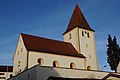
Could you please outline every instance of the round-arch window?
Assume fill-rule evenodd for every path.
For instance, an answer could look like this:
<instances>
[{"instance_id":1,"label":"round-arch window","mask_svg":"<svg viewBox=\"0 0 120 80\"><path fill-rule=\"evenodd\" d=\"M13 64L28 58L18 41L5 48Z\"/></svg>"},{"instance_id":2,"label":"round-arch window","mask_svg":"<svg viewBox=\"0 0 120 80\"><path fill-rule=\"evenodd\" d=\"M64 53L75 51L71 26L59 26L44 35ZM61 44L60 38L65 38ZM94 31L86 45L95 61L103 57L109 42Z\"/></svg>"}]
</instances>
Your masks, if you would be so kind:
<instances>
[{"instance_id":1,"label":"round-arch window","mask_svg":"<svg viewBox=\"0 0 120 80\"><path fill-rule=\"evenodd\" d=\"M59 63L56 61L53 62L53 67L59 67Z\"/></svg>"},{"instance_id":2,"label":"round-arch window","mask_svg":"<svg viewBox=\"0 0 120 80\"><path fill-rule=\"evenodd\" d=\"M73 63L71 63L70 66L71 69L75 68L75 64Z\"/></svg>"},{"instance_id":3,"label":"round-arch window","mask_svg":"<svg viewBox=\"0 0 120 80\"><path fill-rule=\"evenodd\" d=\"M91 70L92 69L90 65L89 67L88 65L87 70Z\"/></svg>"},{"instance_id":4,"label":"round-arch window","mask_svg":"<svg viewBox=\"0 0 120 80\"><path fill-rule=\"evenodd\" d=\"M41 58L40 59L39 57L38 62L41 66L44 62L45 61Z\"/></svg>"}]
</instances>

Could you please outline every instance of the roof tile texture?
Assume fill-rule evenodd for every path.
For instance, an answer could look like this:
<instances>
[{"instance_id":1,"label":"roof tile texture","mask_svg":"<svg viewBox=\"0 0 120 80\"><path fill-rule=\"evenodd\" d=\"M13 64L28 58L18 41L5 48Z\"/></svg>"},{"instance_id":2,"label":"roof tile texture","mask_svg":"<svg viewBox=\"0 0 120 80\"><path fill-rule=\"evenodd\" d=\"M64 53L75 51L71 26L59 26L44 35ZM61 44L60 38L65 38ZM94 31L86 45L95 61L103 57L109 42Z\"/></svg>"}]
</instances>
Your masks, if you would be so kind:
<instances>
[{"instance_id":1,"label":"roof tile texture","mask_svg":"<svg viewBox=\"0 0 120 80\"><path fill-rule=\"evenodd\" d=\"M87 22L85 18L78 5L76 3L76 6L73 13L67 28L65 32L63 34L67 33L68 32L76 27L77 27L89 30L94 31L92 28L91 30L91 28Z\"/></svg>"},{"instance_id":2,"label":"roof tile texture","mask_svg":"<svg viewBox=\"0 0 120 80\"><path fill-rule=\"evenodd\" d=\"M32 51L45 52L49 53L62 55L71 56L85 58L82 54L79 54L76 50L72 45L73 44L65 42L49 39L40 37L26 34L21 33L25 46L28 51Z\"/></svg>"}]
</instances>

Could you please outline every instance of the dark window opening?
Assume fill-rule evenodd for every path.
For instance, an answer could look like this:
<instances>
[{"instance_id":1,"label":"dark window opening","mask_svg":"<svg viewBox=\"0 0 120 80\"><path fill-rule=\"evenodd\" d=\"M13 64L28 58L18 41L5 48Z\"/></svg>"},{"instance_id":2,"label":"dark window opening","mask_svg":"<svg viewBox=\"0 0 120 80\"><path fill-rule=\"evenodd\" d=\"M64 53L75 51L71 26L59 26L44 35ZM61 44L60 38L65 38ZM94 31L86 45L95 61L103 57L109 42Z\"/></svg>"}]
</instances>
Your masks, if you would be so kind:
<instances>
[{"instance_id":1,"label":"dark window opening","mask_svg":"<svg viewBox=\"0 0 120 80\"><path fill-rule=\"evenodd\" d=\"M88 34L87 32L87 37L90 38L89 32Z\"/></svg>"},{"instance_id":2,"label":"dark window opening","mask_svg":"<svg viewBox=\"0 0 120 80\"><path fill-rule=\"evenodd\" d=\"M12 74L10 74L10 79L12 76Z\"/></svg>"},{"instance_id":3,"label":"dark window opening","mask_svg":"<svg viewBox=\"0 0 120 80\"><path fill-rule=\"evenodd\" d=\"M41 66L44 62L45 61L41 58L40 59L39 57L38 62Z\"/></svg>"},{"instance_id":4,"label":"dark window opening","mask_svg":"<svg viewBox=\"0 0 120 80\"><path fill-rule=\"evenodd\" d=\"M82 36L84 36L84 31L82 31Z\"/></svg>"},{"instance_id":5,"label":"dark window opening","mask_svg":"<svg viewBox=\"0 0 120 80\"><path fill-rule=\"evenodd\" d=\"M73 35L69 34L69 40L73 37L71 36Z\"/></svg>"},{"instance_id":6,"label":"dark window opening","mask_svg":"<svg viewBox=\"0 0 120 80\"><path fill-rule=\"evenodd\" d=\"M87 70L92 70L91 66L89 66L88 65Z\"/></svg>"},{"instance_id":7,"label":"dark window opening","mask_svg":"<svg viewBox=\"0 0 120 80\"><path fill-rule=\"evenodd\" d=\"M58 62L56 61L53 62L53 67L58 67Z\"/></svg>"},{"instance_id":8,"label":"dark window opening","mask_svg":"<svg viewBox=\"0 0 120 80\"><path fill-rule=\"evenodd\" d=\"M4 73L0 73L0 75L4 75Z\"/></svg>"},{"instance_id":9,"label":"dark window opening","mask_svg":"<svg viewBox=\"0 0 120 80\"><path fill-rule=\"evenodd\" d=\"M75 68L75 64L73 63L71 63L70 66L71 69Z\"/></svg>"}]
</instances>

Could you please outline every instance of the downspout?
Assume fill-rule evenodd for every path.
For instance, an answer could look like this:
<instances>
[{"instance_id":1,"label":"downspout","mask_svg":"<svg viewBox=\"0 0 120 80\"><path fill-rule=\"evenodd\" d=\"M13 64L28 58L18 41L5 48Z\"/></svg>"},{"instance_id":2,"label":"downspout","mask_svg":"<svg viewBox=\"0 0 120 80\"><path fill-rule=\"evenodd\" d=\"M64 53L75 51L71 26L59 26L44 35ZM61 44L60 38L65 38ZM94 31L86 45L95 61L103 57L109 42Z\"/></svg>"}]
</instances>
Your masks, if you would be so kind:
<instances>
[{"instance_id":1,"label":"downspout","mask_svg":"<svg viewBox=\"0 0 120 80\"><path fill-rule=\"evenodd\" d=\"M27 62L26 71L28 69L29 59L29 51L27 51Z\"/></svg>"},{"instance_id":2,"label":"downspout","mask_svg":"<svg viewBox=\"0 0 120 80\"><path fill-rule=\"evenodd\" d=\"M29 58L29 51L27 51L27 67L26 67L28 70ZM28 80L29 80L29 69L27 72L27 76Z\"/></svg>"}]
</instances>

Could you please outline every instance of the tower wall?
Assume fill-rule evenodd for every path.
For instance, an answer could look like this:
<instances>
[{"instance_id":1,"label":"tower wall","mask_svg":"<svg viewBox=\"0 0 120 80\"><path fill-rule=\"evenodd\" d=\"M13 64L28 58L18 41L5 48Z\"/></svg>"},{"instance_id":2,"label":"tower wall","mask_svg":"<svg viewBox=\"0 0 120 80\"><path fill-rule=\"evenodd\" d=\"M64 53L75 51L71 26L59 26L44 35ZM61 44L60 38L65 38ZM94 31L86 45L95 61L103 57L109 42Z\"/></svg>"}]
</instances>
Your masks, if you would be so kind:
<instances>
[{"instance_id":1,"label":"tower wall","mask_svg":"<svg viewBox=\"0 0 120 80\"><path fill-rule=\"evenodd\" d=\"M79 54L80 52L80 50L78 36L79 36L78 32L78 28L77 27L75 28L74 29L70 31L65 34L64 35L64 41L67 42L72 43L72 44L74 47L78 52Z\"/></svg>"},{"instance_id":2,"label":"tower wall","mask_svg":"<svg viewBox=\"0 0 120 80\"><path fill-rule=\"evenodd\" d=\"M89 30L84 29L76 27L75 29L74 27L74 29L70 31L65 34L64 35L64 41L66 42L70 42L78 52L79 54L83 54L86 58L86 63L85 61L86 69L98 70L98 63L96 53L96 47L95 43L94 32Z\"/></svg>"},{"instance_id":3,"label":"tower wall","mask_svg":"<svg viewBox=\"0 0 120 80\"><path fill-rule=\"evenodd\" d=\"M89 65L92 70L98 70L98 62L96 52L96 46L95 41L94 32L89 30L79 28L79 40L80 44L79 42L80 49L80 53L84 55L86 58L86 67L88 70Z\"/></svg>"}]
</instances>

